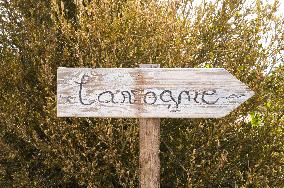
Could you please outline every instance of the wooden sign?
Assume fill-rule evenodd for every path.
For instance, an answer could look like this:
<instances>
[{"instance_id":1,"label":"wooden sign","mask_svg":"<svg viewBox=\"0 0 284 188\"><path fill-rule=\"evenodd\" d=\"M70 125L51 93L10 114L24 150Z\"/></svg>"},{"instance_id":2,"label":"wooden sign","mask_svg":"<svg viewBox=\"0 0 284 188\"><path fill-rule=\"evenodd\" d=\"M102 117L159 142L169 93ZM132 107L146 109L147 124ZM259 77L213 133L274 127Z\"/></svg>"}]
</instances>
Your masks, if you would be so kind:
<instances>
[{"instance_id":1,"label":"wooden sign","mask_svg":"<svg viewBox=\"0 0 284 188\"><path fill-rule=\"evenodd\" d=\"M96 69L86 68L58 68L57 73L57 115L60 117L111 117L154 118L218 118L227 115L254 94L248 87L238 80L223 68L214 68L210 69L202 68L100 68Z\"/></svg>"}]
</instances>

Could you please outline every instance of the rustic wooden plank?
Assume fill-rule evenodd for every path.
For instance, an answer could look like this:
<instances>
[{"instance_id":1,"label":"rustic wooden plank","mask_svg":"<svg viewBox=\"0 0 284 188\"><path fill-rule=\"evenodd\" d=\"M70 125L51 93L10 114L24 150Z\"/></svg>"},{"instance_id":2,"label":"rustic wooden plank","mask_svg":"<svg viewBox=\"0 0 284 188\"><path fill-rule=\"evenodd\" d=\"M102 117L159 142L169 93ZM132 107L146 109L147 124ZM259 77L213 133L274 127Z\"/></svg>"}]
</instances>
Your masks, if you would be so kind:
<instances>
[{"instance_id":1,"label":"rustic wooden plank","mask_svg":"<svg viewBox=\"0 0 284 188\"><path fill-rule=\"evenodd\" d=\"M220 68L207 69L205 68L115 68L100 68L96 69L86 68L58 68L57 75L57 113L58 117L104 117L161 118L216 118L225 116L254 94L249 88L224 69Z\"/></svg>"}]
</instances>

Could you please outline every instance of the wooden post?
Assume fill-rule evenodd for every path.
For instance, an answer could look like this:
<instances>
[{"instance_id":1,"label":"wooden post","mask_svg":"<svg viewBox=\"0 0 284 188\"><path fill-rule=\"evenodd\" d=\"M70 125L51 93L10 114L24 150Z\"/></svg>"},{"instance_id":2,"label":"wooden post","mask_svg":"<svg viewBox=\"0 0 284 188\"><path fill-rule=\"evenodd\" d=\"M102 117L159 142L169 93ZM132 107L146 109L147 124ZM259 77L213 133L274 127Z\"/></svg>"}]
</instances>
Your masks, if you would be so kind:
<instances>
[{"instance_id":1,"label":"wooden post","mask_svg":"<svg viewBox=\"0 0 284 188\"><path fill-rule=\"evenodd\" d=\"M160 145L160 118L142 118L139 120L140 124L139 132L140 142L140 154L139 158L140 172L140 188L160 188L160 159L159 155L160 151L159 147ZM158 68L161 66L158 64L140 64L139 68Z\"/></svg>"}]
</instances>

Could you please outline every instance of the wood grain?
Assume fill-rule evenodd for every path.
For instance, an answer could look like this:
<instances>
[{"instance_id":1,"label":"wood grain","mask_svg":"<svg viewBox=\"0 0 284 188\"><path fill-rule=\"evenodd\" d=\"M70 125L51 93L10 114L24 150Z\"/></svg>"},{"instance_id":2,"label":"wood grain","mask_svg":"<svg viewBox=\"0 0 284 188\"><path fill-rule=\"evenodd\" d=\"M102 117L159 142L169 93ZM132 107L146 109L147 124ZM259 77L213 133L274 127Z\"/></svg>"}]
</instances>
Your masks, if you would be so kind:
<instances>
[{"instance_id":1,"label":"wood grain","mask_svg":"<svg viewBox=\"0 0 284 188\"><path fill-rule=\"evenodd\" d=\"M140 175L140 188L160 188L160 156L159 158L160 150L160 118L139 118L139 138L140 136L139 143L140 151L139 155ZM161 66L158 64L140 64L139 67L142 68L158 68Z\"/></svg>"},{"instance_id":2,"label":"wood grain","mask_svg":"<svg viewBox=\"0 0 284 188\"><path fill-rule=\"evenodd\" d=\"M101 68L97 69L85 68L58 68L57 73L57 117L114 117L137 118L215 118L222 117L228 114L242 103L251 97L254 93L245 85L224 69L220 68L207 69L203 68L109 68Z\"/></svg>"},{"instance_id":3,"label":"wood grain","mask_svg":"<svg viewBox=\"0 0 284 188\"><path fill-rule=\"evenodd\" d=\"M160 155L159 157L160 151L160 119L158 118L142 118L144 119L140 119L139 138L140 137L139 141L140 149L139 157L140 173L140 188L156 188L160 187Z\"/></svg>"}]
</instances>

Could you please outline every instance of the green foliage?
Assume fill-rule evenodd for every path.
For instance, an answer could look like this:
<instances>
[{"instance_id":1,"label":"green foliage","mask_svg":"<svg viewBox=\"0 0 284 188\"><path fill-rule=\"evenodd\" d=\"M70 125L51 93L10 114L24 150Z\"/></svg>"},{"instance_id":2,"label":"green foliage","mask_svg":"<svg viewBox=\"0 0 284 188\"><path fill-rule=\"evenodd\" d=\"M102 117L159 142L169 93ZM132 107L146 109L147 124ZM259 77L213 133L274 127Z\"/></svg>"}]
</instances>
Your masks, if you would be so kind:
<instances>
[{"instance_id":1,"label":"green foliage","mask_svg":"<svg viewBox=\"0 0 284 188\"><path fill-rule=\"evenodd\" d=\"M159 63L163 67L224 67L255 91L255 96L225 118L219 119L163 119L161 127L161 187L284 187L284 113L283 109L284 103L284 69L279 63L283 65L284 23L283 17L276 15L278 1L270 5L259 0L254 4L238 0L217 0L215 4L205 2L194 7L192 0L174 2L142 0L138 1L126 0L111 1L65 0L5 0L0 2L0 63L0 187L139 187L138 143L138 125L136 119L61 118L56 118L56 71L58 66L69 67L137 67L141 63Z\"/></svg>"}]
</instances>

